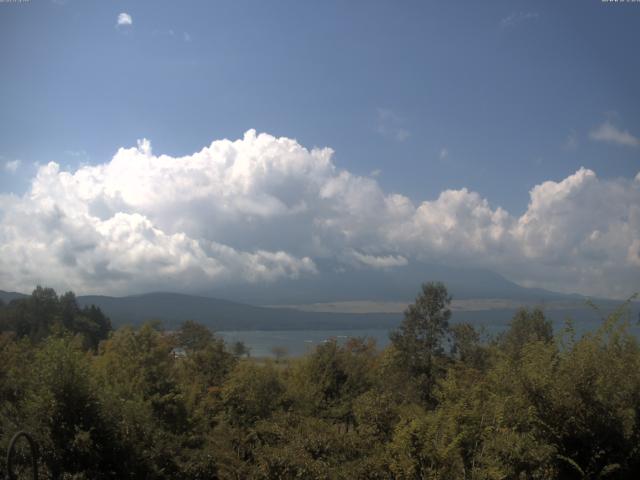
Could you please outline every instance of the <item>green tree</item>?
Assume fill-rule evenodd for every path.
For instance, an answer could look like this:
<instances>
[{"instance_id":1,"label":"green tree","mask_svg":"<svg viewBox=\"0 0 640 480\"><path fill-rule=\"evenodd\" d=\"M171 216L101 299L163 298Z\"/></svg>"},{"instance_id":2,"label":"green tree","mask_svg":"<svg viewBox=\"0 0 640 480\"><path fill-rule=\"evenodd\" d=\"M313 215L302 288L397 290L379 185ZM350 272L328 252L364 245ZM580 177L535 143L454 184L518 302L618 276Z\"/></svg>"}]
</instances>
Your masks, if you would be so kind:
<instances>
[{"instance_id":1,"label":"green tree","mask_svg":"<svg viewBox=\"0 0 640 480\"><path fill-rule=\"evenodd\" d=\"M373 384L373 367L375 363L375 344L361 339L350 339L342 348L334 338L318 346L315 351L293 367L289 384L289 397L300 411L329 420L347 430L354 426L353 402Z\"/></svg>"},{"instance_id":2,"label":"green tree","mask_svg":"<svg viewBox=\"0 0 640 480\"><path fill-rule=\"evenodd\" d=\"M120 468L120 456L123 452L114 441L113 433L101 407L90 369L90 360L77 338L66 335L61 337L51 336L36 348L26 373L28 377L28 388L18 403L18 427L26 429L36 435L43 460L53 478L59 478L64 474L75 475L79 478L118 478L123 472Z\"/></svg>"},{"instance_id":3,"label":"green tree","mask_svg":"<svg viewBox=\"0 0 640 480\"><path fill-rule=\"evenodd\" d=\"M234 355L238 358L240 358L244 356L249 357L250 353L250 349L246 346L244 342L240 341L237 341L233 343L232 347L232 351Z\"/></svg>"},{"instance_id":4,"label":"green tree","mask_svg":"<svg viewBox=\"0 0 640 480\"><path fill-rule=\"evenodd\" d=\"M99 342L107 338L111 330L111 325L110 321L99 308L93 305L80 309L75 294L71 292L67 292L59 297L53 289L38 286L29 297L14 300L7 306L0 309L0 331L13 331L18 338L26 337L33 341L39 341L47 337L53 332L63 329L83 337L83 342L86 348L96 349Z\"/></svg>"},{"instance_id":5,"label":"green tree","mask_svg":"<svg viewBox=\"0 0 640 480\"><path fill-rule=\"evenodd\" d=\"M188 320L183 323L177 332L176 337L177 344L191 351L203 349L210 345L214 337L213 333L205 326L194 321Z\"/></svg>"},{"instance_id":6,"label":"green tree","mask_svg":"<svg viewBox=\"0 0 640 480\"><path fill-rule=\"evenodd\" d=\"M274 409L278 408L281 397L284 390L276 371L270 363L263 365L258 365L244 360L238 364L227 378L222 388L222 400L225 411L225 417L230 424L248 427L254 425L256 421L268 417Z\"/></svg>"},{"instance_id":7,"label":"green tree","mask_svg":"<svg viewBox=\"0 0 640 480\"><path fill-rule=\"evenodd\" d=\"M488 361L488 351L485 345L482 344L479 332L470 323L460 323L452 326L450 330L453 343L451 353L454 358L474 368L481 369L485 368Z\"/></svg>"},{"instance_id":8,"label":"green tree","mask_svg":"<svg viewBox=\"0 0 640 480\"><path fill-rule=\"evenodd\" d=\"M449 320L451 316L450 305L452 299L443 283L437 282L430 282L422 285L422 291L413 304L408 307L404 314L404 319L399 329L390 335L393 347L400 365L406 371L417 386L419 394L423 402L428 405L434 405L433 391L437 378L442 375L442 363L444 351L444 343L449 333Z\"/></svg>"},{"instance_id":9,"label":"green tree","mask_svg":"<svg viewBox=\"0 0 640 480\"><path fill-rule=\"evenodd\" d=\"M542 309L537 307L531 310L525 308L521 308L517 311L512 319L506 332L501 335L498 340L504 350L513 355L517 355L521 351L523 347L529 343L539 341L547 343L553 341L553 328L551 322L546 318Z\"/></svg>"},{"instance_id":10,"label":"green tree","mask_svg":"<svg viewBox=\"0 0 640 480\"><path fill-rule=\"evenodd\" d=\"M179 453L183 447L182 440L191 427L183 394L176 376L175 361L170 354L173 344L172 338L156 330L153 325L148 323L136 330L130 327L121 328L101 346L101 354L93 363L93 373L100 390L100 400L109 414L109 418L117 426L116 433L119 444L125 445L128 453L122 460L128 466L131 478L158 478L177 477L179 473Z\"/></svg>"},{"instance_id":11,"label":"green tree","mask_svg":"<svg viewBox=\"0 0 640 480\"><path fill-rule=\"evenodd\" d=\"M282 396L284 388L279 378L278 373L271 363L259 365L247 360L237 364L223 385L221 394L222 400L222 423L215 431L215 435L219 437L218 449L221 453L220 463L223 467L224 478L250 478L249 471L256 445L255 432L256 423L269 418L275 410L281 406Z\"/></svg>"}]
</instances>

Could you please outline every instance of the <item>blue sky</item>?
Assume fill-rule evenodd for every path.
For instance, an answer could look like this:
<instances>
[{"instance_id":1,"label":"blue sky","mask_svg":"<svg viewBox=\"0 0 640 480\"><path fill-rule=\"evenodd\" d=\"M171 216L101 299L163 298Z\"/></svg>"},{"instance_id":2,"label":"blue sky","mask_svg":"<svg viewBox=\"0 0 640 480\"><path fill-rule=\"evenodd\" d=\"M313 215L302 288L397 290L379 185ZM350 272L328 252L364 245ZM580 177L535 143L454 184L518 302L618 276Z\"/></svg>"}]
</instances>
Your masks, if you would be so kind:
<instances>
[{"instance_id":1,"label":"blue sky","mask_svg":"<svg viewBox=\"0 0 640 480\"><path fill-rule=\"evenodd\" d=\"M551 2L343 2L257 1L115 2L71 1L0 5L0 56L3 65L0 95L0 155L7 159L75 166L79 162L104 162L121 146L133 146L137 138L150 138L158 152L187 155L218 138L237 138L250 128L295 138L306 146L332 146L339 166L361 174L381 169L380 183L389 190L404 192L416 200L431 197L446 188L467 187L489 197L495 204L520 211L526 207L529 188L545 179L561 179L581 166L594 169L600 177L635 175L639 164L639 150L590 141L587 133L607 119L620 128L640 137L640 64L633 52L640 27L640 5L608 5L597 1ZM1 189L19 191L26 187L27 169L14 176L3 175ZM129 28L116 28L117 15L127 11L134 21Z\"/></svg>"},{"instance_id":2,"label":"blue sky","mask_svg":"<svg viewBox=\"0 0 640 480\"><path fill-rule=\"evenodd\" d=\"M218 139L240 139L248 129L294 139L303 147L331 147L336 168L374 179L384 193L401 193L415 203L436 199L443 190L467 188L487 200L491 209L503 208L516 218L526 213L531 189L548 180L560 182L585 166L602 182L633 179L640 169L640 59L635 51L640 30L640 4L608 4L598 0L557 2L297 1L35 1L0 4L0 167L0 193L25 194L40 166L54 160L62 170L76 171L80 166L108 164L118 149L136 146L137 139L149 138L155 154L190 155ZM131 21L117 25L121 13L126 13Z\"/></svg>"}]
</instances>

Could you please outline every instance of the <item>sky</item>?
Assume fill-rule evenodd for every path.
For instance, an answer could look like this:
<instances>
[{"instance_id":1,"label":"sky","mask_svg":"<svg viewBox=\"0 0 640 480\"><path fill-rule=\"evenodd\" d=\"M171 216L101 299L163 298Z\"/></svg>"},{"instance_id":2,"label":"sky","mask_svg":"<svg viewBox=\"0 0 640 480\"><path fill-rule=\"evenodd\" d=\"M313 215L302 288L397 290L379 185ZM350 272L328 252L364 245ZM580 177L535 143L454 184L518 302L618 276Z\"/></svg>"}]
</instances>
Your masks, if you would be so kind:
<instances>
[{"instance_id":1,"label":"sky","mask_svg":"<svg viewBox=\"0 0 640 480\"><path fill-rule=\"evenodd\" d=\"M623 299L640 288L640 59L635 50L640 34L640 3L592 0L559 2L299 1L123 1L33 0L0 3L0 289L29 291L37 282L86 293L139 293L153 289L198 288L236 282L273 282L279 278L321 274L318 261L329 258L352 268L391 269L416 261L489 268L521 285Z\"/></svg>"}]
</instances>

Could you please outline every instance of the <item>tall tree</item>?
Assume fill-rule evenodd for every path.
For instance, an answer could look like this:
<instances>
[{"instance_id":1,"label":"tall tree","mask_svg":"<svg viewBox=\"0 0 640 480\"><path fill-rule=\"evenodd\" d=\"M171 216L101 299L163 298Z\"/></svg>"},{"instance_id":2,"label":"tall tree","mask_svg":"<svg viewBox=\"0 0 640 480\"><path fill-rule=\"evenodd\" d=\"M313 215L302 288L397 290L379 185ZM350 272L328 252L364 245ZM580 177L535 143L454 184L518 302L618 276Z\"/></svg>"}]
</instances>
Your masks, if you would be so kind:
<instances>
[{"instance_id":1,"label":"tall tree","mask_svg":"<svg viewBox=\"0 0 640 480\"><path fill-rule=\"evenodd\" d=\"M500 336L499 341L504 350L513 355L518 355L525 344L538 341L548 343L553 340L553 330L551 322L545 317L544 312L537 307L531 310L525 308L521 308L516 312L509 325L509 329Z\"/></svg>"},{"instance_id":2,"label":"tall tree","mask_svg":"<svg viewBox=\"0 0 640 480\"><path fill-rule=\"evenodd\" d=\"M190 351L194 351L204 349L213 341L214 337L213 333L205 326L194 321L188 320L183 322L177 333L177 341L179 345Z\"/></svg>"},{"instance_id":3,"label":"tall tree","mask_svg":"<svg viewBox=\"0 0 640 480\"><path fill-rule=\"evenodd\" d=\"M408 307L404 314L404 319L398 330L391 333L390 337L400 363L417 385L420 397L427 404L432 404L434 400L433 391L437 375L438 366L437 357L442 358L444 353L444 344L449 332L450 308L451 298L444 284L440 282L430 282L422 285L422 291L413 304Z\"/></svg>"}]
</instances>

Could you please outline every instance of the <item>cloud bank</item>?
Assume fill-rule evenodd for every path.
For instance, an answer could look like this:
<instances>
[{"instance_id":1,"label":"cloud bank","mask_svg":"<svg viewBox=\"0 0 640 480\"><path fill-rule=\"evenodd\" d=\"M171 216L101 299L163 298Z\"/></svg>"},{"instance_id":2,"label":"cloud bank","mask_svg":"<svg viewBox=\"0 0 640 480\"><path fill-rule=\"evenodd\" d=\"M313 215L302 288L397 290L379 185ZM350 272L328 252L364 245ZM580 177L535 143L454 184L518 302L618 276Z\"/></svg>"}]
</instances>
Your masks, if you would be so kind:
<instances>
[{"instance_id":1,"label":"cloud bank","mask_svg":"<svg viewBox=\"0 0 640 480\"><path fill-rule=\"evenodd\" d=\"M467 189L443 191L438 197L415 204L404 195L384 192L374 177L358 176L335 166L330 148L308 150L290 138L279 138L249 130L241 140L218 140L200 151L182 158L153 154L150 142L142 139L135 148L122 148L106 163L64 172L56 162L41 167L24 196L7 195L0 197L0 288L28 291L37 283L89 293L127 294L154 290L199 291L222 284L261 282L319 274L316 262L327 257L357 268L383 269L399 268L413 260L490 268L524 285L621 298L640 286L640 173L633 179L599 179L593 171L583 168L563 180L545 182L532 188L527 212L517 217Z\"/></svg>"}]
</instances>

